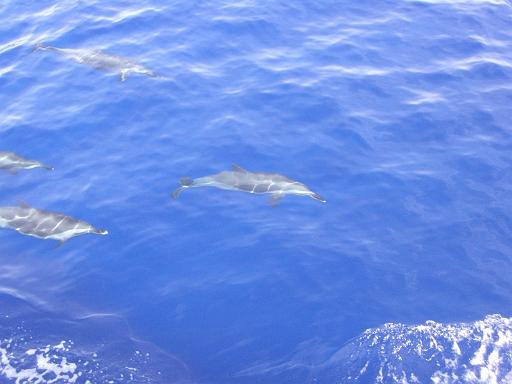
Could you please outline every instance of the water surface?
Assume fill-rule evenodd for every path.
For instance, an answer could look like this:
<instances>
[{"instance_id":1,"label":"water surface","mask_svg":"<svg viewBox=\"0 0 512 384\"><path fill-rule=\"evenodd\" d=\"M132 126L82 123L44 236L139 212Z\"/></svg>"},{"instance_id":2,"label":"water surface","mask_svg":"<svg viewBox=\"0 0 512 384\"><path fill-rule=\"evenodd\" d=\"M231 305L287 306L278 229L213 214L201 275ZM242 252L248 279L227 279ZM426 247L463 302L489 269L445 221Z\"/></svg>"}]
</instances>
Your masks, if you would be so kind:
<instances>
[{"instance_id":1,"label":"water surface","mask_svg":"<svg viewBox=\"0 0 512 384\"><path fill-rule=\"evenodd\" d=\"M0 233L0 379L8 383L38 378L40 382L229 383L323 383L409 380L455 382L452 373L462 378L463 365L481 382L503 382L511 370L512 167L511 149L512 53L512 9L508 1L379 1L266 2L250 1L62 1L20 2L8 0L0 4L0 147L52 165L56 170L0 174L0 205L5 206L24 201L36 207L68 214L110 231L108 237L80 236L61 247L5 230ZM176 202L169 197L182 176L198 177L228 169L234 163L253 171L277 172L304 183L327 199L326 205L301 197L286 197L277 208L269 208L265 197L212 189L188 190ZM440 356L441 369L425 363L425 354L407 354L405 366L378 355L367 334L386 334L388 322L395 340L421 340L423 323L446 350L457 340L461 353L454 368ZM117 74L97 71L49 52L31 51L37 42L68 48L90 48L132 58L157 72L160 78L132 75L123 83ZM498 339L479 343L463 343L457 329L485 329L501 337L498 364L491 355ZM479 359L473 359L481 344L489 346ZM367 376L357 374L367 362ZM338 359L351 350L352 359ZM484 376L484 367L495 376Z\"/></svg>"}]
</instances>

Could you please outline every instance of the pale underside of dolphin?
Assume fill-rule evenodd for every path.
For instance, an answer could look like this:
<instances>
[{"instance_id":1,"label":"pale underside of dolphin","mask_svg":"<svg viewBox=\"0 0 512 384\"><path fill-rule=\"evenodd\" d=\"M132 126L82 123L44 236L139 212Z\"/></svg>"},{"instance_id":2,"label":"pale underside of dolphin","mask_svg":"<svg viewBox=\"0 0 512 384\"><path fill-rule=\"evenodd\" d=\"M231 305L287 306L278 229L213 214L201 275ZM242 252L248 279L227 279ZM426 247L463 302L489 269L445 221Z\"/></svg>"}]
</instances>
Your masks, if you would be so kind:
<instances>
[{"instance_id":1,"label":"pale underside of dolphin","mask_svg":"<svg viewBox=\"0 0 512 384\"><path fill-rule=\"evenodd\" d=\"M58 47L47 46L40 43L35 46L34 50L46 50L55 52L63 56L71 59L81 64L84 64L96 69L119 73L121 81L125 81L129 73L138 73L152 77L156 77L156 75L153 71L138 63L128 58L110 54L98 50L88 49L56 48Z\"/></svg>"},{"instance_id":2,"label":"pale underside of dolphin","mask_svg":"<svg viewBox=\"0 0 512 384\"><path fill-rule=\"evenodd\" d=\"M276 205L280 199L286 195L293 195L306 196L325 203L325 199L318 194L312 191L305 185L281 175L273 173L250 172L237 165L233 165L232 171L226 171L216 174L195 179L191 179L187 177L181 178L181 186L176 189L171 195L176 199L182 191L188 188L201 187L214 187L227 190L239 191L257 194L271 194L270 205Z\"/></svg>"},{"instance_id":3,"label":"pale underside of dolphin","mask_svg":"<svg viewBox=\"0 0 512 384\"><path fill-rule=\"evenodd\" d=\"M25 235L43 239L50 239L59 241L61 244L73 237L89 233L93 234L106 235L109 231L97 229L84 221L75 219L69 216L59 213L42 210L30 207L24 203L19 206L5 207L0 207L0 228L7 228L15 230Z\"/></svg>"},{"instance_id":4,"label":"pale underside of dolphin","mask_svg":"<svg viewBox=\"0 0 512 384\"><path fill-rule=\"evenodd\" d=\"M49 170L53 170L53 167L47 165L38 161L24 158L12 152L0 151L0 168L7 171L12 174L16 174L20 170L27 169L41 168Z\"/></svg>"}]
</instances>

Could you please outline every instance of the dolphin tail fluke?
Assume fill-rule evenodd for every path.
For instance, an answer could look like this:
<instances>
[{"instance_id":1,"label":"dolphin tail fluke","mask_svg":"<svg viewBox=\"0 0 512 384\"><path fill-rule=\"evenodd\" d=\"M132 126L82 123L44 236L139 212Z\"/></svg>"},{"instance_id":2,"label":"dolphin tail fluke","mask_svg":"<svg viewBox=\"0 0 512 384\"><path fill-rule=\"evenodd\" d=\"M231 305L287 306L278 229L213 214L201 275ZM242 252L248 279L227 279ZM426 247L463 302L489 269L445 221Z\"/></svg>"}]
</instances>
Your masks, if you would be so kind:
<instances>
[{"instance_id":1,"label":"dolphin tail fluke","mask_svg":"<svg viewBox=\"0 0 512 384\"><path fill-rule=\"evenodd\" d=\"M268 202L269 205L274 208L277 207L283 196L282 194L276 193L277 194L272 194Z\"/></svg>"},{"instance_id":2,"label":"dolphin tail fluke","mask_svg":"<svg viewBox=\"0 0 512 384\"><path fill-rule=\"evenodd\" d=\"M181 193L186 187L181 186L179 187L172 192L172 195L173 199L177 199L180 195Z\"/></svg>"},{"instance_id":3,"label":"dolphin tail fluke","mask_svg":"<svg viewBox=\"0 0 512 384\"><path fill-rule=\"evenodd\" d=\"M193 185L193 181L191 178L187 177L181 177L180 180L181 186L177 188L177 189L173 191L172 196L175 199L177 199L183 190Z\"/></svg>"}]
</instances>

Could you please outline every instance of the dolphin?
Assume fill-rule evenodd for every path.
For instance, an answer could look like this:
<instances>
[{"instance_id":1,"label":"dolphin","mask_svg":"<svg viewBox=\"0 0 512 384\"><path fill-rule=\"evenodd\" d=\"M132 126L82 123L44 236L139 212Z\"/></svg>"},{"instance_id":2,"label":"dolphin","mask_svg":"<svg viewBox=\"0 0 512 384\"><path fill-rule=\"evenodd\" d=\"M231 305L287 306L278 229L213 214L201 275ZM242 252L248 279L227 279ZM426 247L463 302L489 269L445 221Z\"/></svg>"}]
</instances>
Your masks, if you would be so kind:
<instances>
[{"instance_id":1,"label":"dolphin","mask_svg":"<svg viewBox=\"0 0 512 384\"><path fill-rule=\"evenodd\" d=\"M109 231L97 229L84 221L78 220L60 213L51 212L30 207L23 203L19 206L5 207L0 207L0 228L8 228L13 229L25 235L43 239L51 239L59 241L61 244L73 237L89 233L101 235L106 235Z\"/></svg>"},{"instance_id":2,"label":"dolphin","mask_svg":"<svg viewBox=\"0 0 512 384\"><path fill-rule=\"evenodd\" d=\"M227 190L240 191L258 194L271 194L270 204L275 206L284 195L294 195L307 196L325 203L326 201L322 196L312 191L303 184L278 174L270 173L251 172L239 166L234 164L231 171L224 171L213 175L192 179L185 177L180 179L181 185L172 194L173 198L177 198L184 189L195 187L204 187L209 186Z\"/></svg>"},{"instance_id":3,"label":"dolphin","mask_svg":"<svg viewBox=\"0 0 512 384\"><path fill-rule=\"evenodd\" d=\"M43 168L49 170L53 170L54 168L35 160L26 159L12 152L0 151L0 169L6 170L12 174L17 174L18 170L25 169Z\"/></svg>"},{"instance_id":4,"label":"dolphin","mask_svg":"<svg viewBox=\"0 0 512 384\"><path fill-rule=\"evenodd\" d=\"M38 43L34 48L34 50L39 50L52 51L71 59L79 63L88 65L96 69L110 71L119 73L121 81L125 81L129 73L140 73L152 77L156 77L156 74L151 70L125 57L108 54L98 50L86 49L56 48L56 47L43 45L42 43Z\"/></svg>"}]
</instances>

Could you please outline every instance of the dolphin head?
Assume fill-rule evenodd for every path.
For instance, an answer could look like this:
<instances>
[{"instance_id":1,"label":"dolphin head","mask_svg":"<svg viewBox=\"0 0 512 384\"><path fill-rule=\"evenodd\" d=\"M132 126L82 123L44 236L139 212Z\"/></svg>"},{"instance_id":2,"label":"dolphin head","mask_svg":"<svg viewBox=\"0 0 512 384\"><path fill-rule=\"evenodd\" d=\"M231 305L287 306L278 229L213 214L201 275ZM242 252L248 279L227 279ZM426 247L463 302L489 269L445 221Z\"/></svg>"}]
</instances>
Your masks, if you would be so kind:
<instances>
[{"instance_id":1,"label":"dolphin head","mask_svg":"<svg viewBox=\"0 0 512 384\"><path fill-rule=\"evenodd\" d=\"M42 163L38 161L33 160L29 160L25 166L25 168L31 169L34 168L41 168L52 171L54 170L54 167L48 165L44 163Z\"/></svg>"},{"instance_id":2,"label":"dolphin head","mask_svg":"<svg viewBox=\"0 0 512 384\"><path fill-rule=\"evenodd\" d=\"M283 192L285 193L303 196L308 196L314 199L325 203L326 201L322 196L316 193L311 190L305 185L301 183L297 182L292 182L294 183L289 183L283 188Z\"/></svg>"},{"instance_id":3,"label":"dolphin head","mask_svg":"<svg viewBox=\"0 0 512 384\"><path fill-rule=\"evenodd\" d=\"M101 235L107 235L109 233L108 230L100 229L93 228L92 232L90 233Z\"/></svg>"},{"instance_id":4,"label":"dolphin head","mask_svg":"<svg viewBox=\"0 0 512 384\"><path fill-rule=\"evenodd\" d=\"M86 229L84 226L82 234L83 233L88 233L100 235L107 235L109 232L106 230L102 229L98 229L92 226L88 225L88 226ZM84 224L86 224L85 222Z\"/></svg>"},{"instance_id":5,"label":"dolphin head","mask_svg":"<svg viewBox=\"0 0 512 384\"><path fill-rule=\"evenodd\" d=\"M322 196L316 193L311 190L305 185L301 183L295 183L293 188L295 193L296 194L310 197L321 202L325 203L326 201Z\"/></svg>"},{"instance_id":6,"label":"dolphin head","mask_svg":"<svg viewBox=\"0 0 512 384\"><path fill-rule=\"evenodd\" d=\"M308 196L323 203L326 203L326 200L320 195L312 191L311 190L309 195L308 193Z\"/></svg>"}]
</instances>

